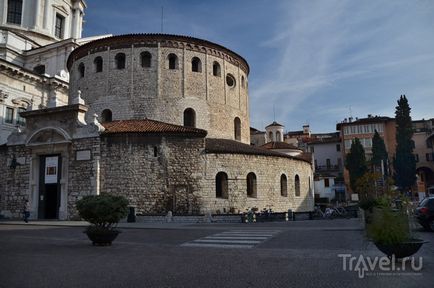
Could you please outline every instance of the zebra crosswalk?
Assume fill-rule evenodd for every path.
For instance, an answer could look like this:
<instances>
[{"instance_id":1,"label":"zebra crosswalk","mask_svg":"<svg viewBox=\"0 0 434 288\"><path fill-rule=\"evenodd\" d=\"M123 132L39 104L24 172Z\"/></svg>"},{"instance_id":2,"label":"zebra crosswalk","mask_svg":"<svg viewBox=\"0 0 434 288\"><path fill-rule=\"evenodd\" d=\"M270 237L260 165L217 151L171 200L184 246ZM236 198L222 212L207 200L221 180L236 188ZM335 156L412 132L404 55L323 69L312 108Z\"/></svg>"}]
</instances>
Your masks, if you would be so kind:
<instances>
[{"instance_id":1,"label":"zebra crosswalk","mask_svg":"<svg viewBox=\"0 0 434 288\"><path fill-rule=\"evenodd\" d=\"M219 233L208 236L194 240L181 244L181 246L188 247L200 247L207 248L205 247L218 248L242 248L247 249L252 248L257 245L273 237L281 231L279 230L267 230L232 230Z\"/></svg>"}]
</instances>

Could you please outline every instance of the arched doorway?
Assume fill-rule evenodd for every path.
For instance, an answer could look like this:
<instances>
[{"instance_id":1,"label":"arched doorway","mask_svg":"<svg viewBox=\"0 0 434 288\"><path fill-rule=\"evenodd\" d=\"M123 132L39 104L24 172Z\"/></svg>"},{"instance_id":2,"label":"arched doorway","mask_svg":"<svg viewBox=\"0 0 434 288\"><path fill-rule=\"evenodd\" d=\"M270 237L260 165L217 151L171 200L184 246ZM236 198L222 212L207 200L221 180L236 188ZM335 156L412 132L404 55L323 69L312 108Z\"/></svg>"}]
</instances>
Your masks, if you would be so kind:
<instances>
[{"instance_id":1,"label":"arched doorway","mask_svg":"<svg viewBox=\"0 0 434 288\"><path fill-rule=\"evenodd\" d=\"M34 132L26 143L26 147L31 147L32 151L32 158L30 170L30 179L34 179L32 186L30 198L32 212L35 211L35 217L39 219L67 219L68 196L67 165L62 164L68 163L71 138L65 130L54 127L45 127Z\"/></svg>"}]
</instances>

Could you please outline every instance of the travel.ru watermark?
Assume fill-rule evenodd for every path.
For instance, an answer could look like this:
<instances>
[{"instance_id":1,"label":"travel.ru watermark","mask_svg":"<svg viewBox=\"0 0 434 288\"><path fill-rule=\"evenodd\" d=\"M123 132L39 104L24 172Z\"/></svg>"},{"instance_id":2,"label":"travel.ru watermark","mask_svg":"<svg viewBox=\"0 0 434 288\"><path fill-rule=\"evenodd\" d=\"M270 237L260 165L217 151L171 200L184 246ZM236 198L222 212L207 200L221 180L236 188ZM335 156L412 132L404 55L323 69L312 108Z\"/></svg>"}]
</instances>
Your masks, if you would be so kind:
<instances>
[{"instance_id":1,"label":"travel.ru watermark","mask_svg":"<svg viewBox=\"0 0 434 288\"><path fill-rule=\"evenodd\" d=\"M381 257L365 257L364 255L354 256L351 254L337 254L338 257L342 258L343 271L352 271L357 272L359 278L363 278L366 276L379 276L402 275L421 275L420 271L423 269L423 257L408 257L402 258L398 263L394 255L390 258L385 256Z\"/></svg>"}]
</instances>

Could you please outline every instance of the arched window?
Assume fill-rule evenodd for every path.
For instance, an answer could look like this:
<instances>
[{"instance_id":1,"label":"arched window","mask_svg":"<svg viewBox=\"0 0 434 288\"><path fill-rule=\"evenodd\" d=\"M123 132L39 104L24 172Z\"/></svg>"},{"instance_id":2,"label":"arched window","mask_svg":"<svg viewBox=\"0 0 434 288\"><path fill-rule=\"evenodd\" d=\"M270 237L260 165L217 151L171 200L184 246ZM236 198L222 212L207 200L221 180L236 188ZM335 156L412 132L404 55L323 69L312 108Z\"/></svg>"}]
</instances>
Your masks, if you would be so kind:
<instances>
[{"instance_id":1,"label":"arched window","mask_svg":"<svg viewBox=\"0 0 434 288\"><path fill-rule=\"evenodd\" d=\"M257 196L257 183L256 176L253 172L249 172L247 176L247 196L250 197L256 198Z\"/></svg>"},{"instance_id":2,"label":"arched window","mask_svg":"<svg viewBox=\"0 0 434 288\"><path fill-rule=\"evenodd\" d=\"M94 65L95 71L96 73L104 71L103 70L103 61L102 57L99 56L94 59Z\"/></svg>"},{"instance_id":3,"label":"arched window","mask_svg":"<svg viewBox=\"0 0 434 288\"><path fill-rule=\"evenodd\" d=\"M244 76L241 76L241 84L242 88L245 88L245 80Z\"/></svg>"},{"instance_id":4,"label":"arched window","mask_svg":"<svg viewBox=\"0 0 434 288\"><path fill-rule=\"evenodd\" d=\"M280 131L277 131L276 134L276 141L282 141L281 136L281 135Z\"/></svg>"},{"instance_id":5,"label":"arched window","mask_svg":"<svg viewBox=\"0 0 434 288\"><path fill-rule=\"evenodd\" d=\"M34 67L33 70L36 73L40 75L46 74L45 73L45 65L38 65Z\"/></svg>"},{"instance_id":6,"label":"arched window","mask_svg":"<svg viewBox=\"0 0 434 288\"><path fill-rule=\"evenodd\" d=\"M235 140L241 140L241 122L240 118L236 117L234 120L234 136Z\"/></svg>"},{"instance_id":7,"label":"arched window","mask_svg":"<svg viewBox=\"0 0 434 288\"><path fill-rule=\"evenodd\" d=\"M111 110L107 109L106 109L102 111L101 118L102 122L111 122L112 120L112 114Z\"/></svg>"},{"instance_id":8,"label":"arched window","mask_svg":"<svg viewBox=\"0 0 434 288\"><path fill-rule=\"evenodd\" d=\"M216 184L216 198L222 198L227 199L228 197L228 177L226 173L224 172L218 172L215 178Z\"/></svg>"},{"instance_id":9,"label":"arched window","mask_svg":"<svg viewBox=\"0 0 434 288\"><path fill-rule=\"evenodd\" d=\"M285 174L282 174L281 177L280 181L281 189L281 196L287 197L285 196L289 195L287 193L288 188L287 190L287 178Z\"/></svg>"},{"instance_id":10,"label":"arched window","mask_svg":"<svg viewBox=\"0 0 434 288\"><path fill-rule=\"evenodd\" d=\"M273 134L270 130L269 135L269 142L273 141Z\"/></svg>"},{"instance_id":11,"label":"arched window","mask_svg":"<svg viewBox=\"0 0 434 288\"><path fill-rule=\"evenodd\" d=\"M231 74L227 74L226 78L226 82L228 86L232 88L235 87L236 83L234 76Z\"/></svg>"},{"instance_id":12,"label":"arched window","mask_svg":"<svg viewBox=\"0 0 434 288\"><path fill-rule=\"evenodd\" d=\"M220 77L221 75L221 68L219 63L215 61L213 63L213 76L215 76Z\"/></svg>"},{"instance_id":13,"label":"arched window","mask_svg":"<svg viewBox=\"0 0 434 288\"><path fill-rule=\"evenodd\" d=\"M295 188L295 196L300 196L300 179L298 175L295 175L295 184L294 182Z\"/></svg>"},{"instance_id":14,"label":"arched window","mask_svg":"<svg viewBox=\"0 0 434 288\"><path fill-rule=\"evenodd\" d=\"M152 57L150 53L146 51L145 51L140 54L141 60L141 66L147 68L151 67L151 61Z\"/></svg>"},{"instance_id":15,"label":"arched window","mask_svg":"<svg viewBox=\"0 0 434 288\"><path fill-rule=\"evenodd\" d=\"M192 72L202 72L201 61L198 57L193 57L191 62L192 68Z\"/></svg>"},{"instance_id":16,"label":"arched window","mask_svg":"<svg viewBox=\"0 0 434 288\"><path fill-rule=\"evenodd\" d=\"M116 53L115 59L115 63L116 69L125 69L125 67L126 57L124 53L118 53L117 55Z\"/></svg>"},{"instance_id":17,"label":"arched window","mask_svg":"<svg viewBox=\"0 0 434 288\"><path fill-rule=\"evenodd\" d=\"M83 78L85 74L85 67L83 63L80 63L78 67L78 70L80 78Z\"/></svg>"},{"instance_id":18,"label":"arched window","mask_svg":"<svg viewBox=\"0 0 434 288\"><path fill-rule=\"evenodd\" d=\"M196 115L195 111L191 108L187 108L184 112L184 126L191 127L196 127L195 122Z\"/></svg>"},{"instance_id":19,"label":"arched window","mask_svg":"<svg viewBox=\"0 0 434 288\"><path fill-rule=\"evenodd\" d=\"M178 57L174 54L172 53L168 55L168 65L169 69L174 70L174 69L178 69Z\"/></svg>"}]
</instances>

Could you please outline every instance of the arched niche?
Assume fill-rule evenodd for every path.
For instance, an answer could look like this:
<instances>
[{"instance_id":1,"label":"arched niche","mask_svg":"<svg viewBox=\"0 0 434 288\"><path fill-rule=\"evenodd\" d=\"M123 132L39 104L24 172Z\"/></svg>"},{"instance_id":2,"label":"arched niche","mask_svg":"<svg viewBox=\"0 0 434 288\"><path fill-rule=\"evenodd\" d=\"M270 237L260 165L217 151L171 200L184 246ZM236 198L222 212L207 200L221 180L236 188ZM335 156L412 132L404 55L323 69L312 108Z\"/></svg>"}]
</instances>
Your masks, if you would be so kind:
<instances>
[{"instance_id":1,"label":"arched niche","mask_svg":"<svg viewBox=\"0 0 434 288\"><path fill-rule=\"evenodd\" d=\"M52 127L46 127L41 129L40 129L35 132L30 136L26 142L27 147L28 146L33 146L51 144L58 144L69 143L71 142L71 138L67 132L60 128Z\"/></svg>"}]
</instances>

